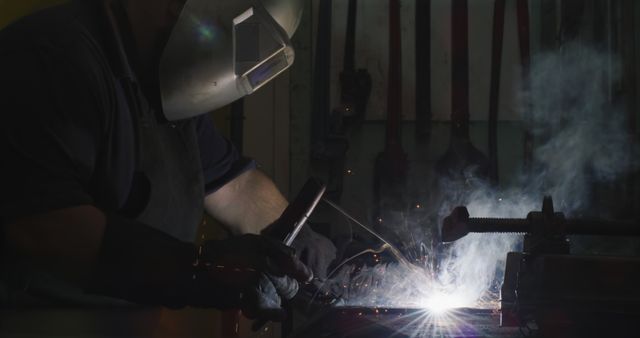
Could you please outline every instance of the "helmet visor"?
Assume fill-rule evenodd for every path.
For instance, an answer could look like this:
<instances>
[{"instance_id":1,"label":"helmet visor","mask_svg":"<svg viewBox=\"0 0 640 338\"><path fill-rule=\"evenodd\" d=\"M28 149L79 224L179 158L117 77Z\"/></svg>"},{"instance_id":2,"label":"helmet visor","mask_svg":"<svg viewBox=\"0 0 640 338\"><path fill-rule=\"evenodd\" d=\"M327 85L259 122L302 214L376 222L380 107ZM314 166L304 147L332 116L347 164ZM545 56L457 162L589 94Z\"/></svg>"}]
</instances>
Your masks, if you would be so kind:
<instances>
[{"instance_id":1,"label":"helmet visor","mask_svg":"<svg viewBox=\"0 0 640 338\"><path fill-rule=\"evenodd\" d=\"M260 1L240 0L188 0L185 6L167 44L160 63L160 85L164 114L168 120L178 120L203 114L228 104L255 91L284 71L294 62L294 52L288 35L263 6Z\"/></svg>"}]
</instances>

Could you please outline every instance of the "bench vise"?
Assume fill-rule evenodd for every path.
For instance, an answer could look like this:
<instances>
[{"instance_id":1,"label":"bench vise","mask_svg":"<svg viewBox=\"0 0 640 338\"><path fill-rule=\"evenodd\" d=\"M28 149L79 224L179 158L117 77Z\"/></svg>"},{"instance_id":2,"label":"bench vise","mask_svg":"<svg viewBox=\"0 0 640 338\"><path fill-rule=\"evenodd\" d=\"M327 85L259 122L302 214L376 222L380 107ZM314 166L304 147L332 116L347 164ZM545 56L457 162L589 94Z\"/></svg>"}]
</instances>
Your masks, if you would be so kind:
<instances>
[{"instance_id":1,"label":"bench vise","mask_svg":"<svg viewBox=\"0 0 640 338\"><path fill-rule=\"evenodd\" d=\"M509 252L507 258L503 284L501 290L501 326L526 328L540 337L579 337L638 336L640 332L636 324L640 321L640 258L634 257L571 255L569 235L585 235L631 237L640 237L640 227L637 222L584 219L566 219L563 213L554 211L552 199L545 196L541 211L530 212L525 219L483 218L470 218L466 207L458 207L444 220L441 235L444 242L456 241L469 233L502 233L523 234L524 240L522 252Z\"/></svg>"}]
</instances>

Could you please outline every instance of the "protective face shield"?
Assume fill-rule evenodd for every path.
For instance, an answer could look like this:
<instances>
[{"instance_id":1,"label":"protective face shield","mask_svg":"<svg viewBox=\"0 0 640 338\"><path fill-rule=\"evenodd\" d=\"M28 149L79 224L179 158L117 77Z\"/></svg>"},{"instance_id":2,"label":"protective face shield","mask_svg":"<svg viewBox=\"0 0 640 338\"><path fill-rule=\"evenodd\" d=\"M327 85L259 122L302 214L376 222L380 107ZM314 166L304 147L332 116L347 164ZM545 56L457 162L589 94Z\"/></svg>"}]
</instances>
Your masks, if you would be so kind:
<instances>
[{"instance_id":1,"label":"protective face shield","mask_svg":"<svg viewBox=\"0 0 640 338\"><path fill-rule=\"evenodd\" d=\"M206 113L223 106L252 93L287 69L294 62L294 52L290 39L297 28L301 18L303 5L302 0L187 0L179 18L172 32L161 59L159 71L163 110L166 118L171 121L183 119Z\"/></svg>"}]
</instances>

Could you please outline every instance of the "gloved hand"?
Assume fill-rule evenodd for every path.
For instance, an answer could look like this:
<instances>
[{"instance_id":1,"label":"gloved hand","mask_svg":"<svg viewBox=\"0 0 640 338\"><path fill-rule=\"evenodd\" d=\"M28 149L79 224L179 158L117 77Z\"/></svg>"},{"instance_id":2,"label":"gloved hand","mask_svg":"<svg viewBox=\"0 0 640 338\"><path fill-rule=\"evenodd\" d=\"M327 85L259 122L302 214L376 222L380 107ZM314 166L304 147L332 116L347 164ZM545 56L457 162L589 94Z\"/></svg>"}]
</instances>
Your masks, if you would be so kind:
<instances>
[{"instance_id":1,"label":"gloved hand","mask_svg":"<svg viewBox=\"0 0 640 338\"><path fill-rule=\"evenodd\" d=\"M250 319L258 319L264 322L269 321L281 321L286 319L286 314L282 307L282 299L290 300L295 296L299 288L298 284L295 280L288 277L276 277L270 274L260 274L258 281L256 286L248 289L243 295L241 302L241 308L244 315Z\"/></svg>"},{"instance_id":2,"label":"gloved hand","mask_svg":"<svg viewBox=\"0 0 640 338\"><path fill-rule=\"evenodd\" d=\"M217 287L227 290L226 296L230 297L230 307L236 306L240 308L245 316L252 319L256 318L277 321L284 319L285 313L281 307L281 299L291 299L298 292L298 282L306 282L312 279L314 273L296 258L294 249L265 236L253 235L244 235L220 241L207 241L203 246L197 264L203 268L199 270L207 274L208 279L216 281Z\"/></svg>"},{"instance_id":3,"label":"gloved hand","mask_svg":"<svg viewBox=\"0 0 640 338\"><path fill-rule=\"evenodd\" d=\"M326 237L314 231L307 225L305 225L300 232L292 244L293 248L295 248L298 256L313 272L315 277L321 280L325 280L327 278L328 268L336 257L337 253L337 249L333 242Z\"/></svg>"}]
</instances>

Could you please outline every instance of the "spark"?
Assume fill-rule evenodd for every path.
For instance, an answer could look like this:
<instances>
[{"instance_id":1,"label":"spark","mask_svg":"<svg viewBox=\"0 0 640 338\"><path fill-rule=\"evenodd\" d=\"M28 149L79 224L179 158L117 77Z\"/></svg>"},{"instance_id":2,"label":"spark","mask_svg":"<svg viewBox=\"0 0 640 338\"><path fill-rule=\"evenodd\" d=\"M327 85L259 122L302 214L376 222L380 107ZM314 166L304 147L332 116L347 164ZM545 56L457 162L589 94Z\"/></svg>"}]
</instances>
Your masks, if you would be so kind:
<instances>
[{"instance_id":1,"label":"spark","mask_svg":"<svg viewBox=\"0 0 640 338\"><path fill-rule=\"evenodd\" d=\"M348 267L332 278L341 280L340 284L343 288L347 306L384 307L394 307L424 309L433 313L442 313L455 308L478 306L478 296L473 289L438 275L429 269L407 264L378 264L371 266L364 266L358 271ZM356 276L352 275L356 271Z\"/></svg>"},{"instance_id":2,"label":"spark","mask_svg":"<svg viewBox=\"0 0 640 338\"><path fill-rule=\"evenodd\" d=\"M493 238L478 238L471 236L458 242L436 260L434 249L414 237L407 247L412 251L401 252L379 235L344 212L346 217L358 224L381 240L384 244L376 249L367 249L346 259L328 274L331 284L335 285L332 291L341 298L340 306L374 308L395 308L416 309L408 319L405 315L397 316L399 325L404 327L409 337L453 336L462 331L466 332L473 328L464 322L464 308L487 309L497 309L498 297L492 288L496 267L501 266L500 260L512 245L513 239L505 239L504 246L496 245L489 247L481 243L498 242ZM375 265L350 264L355 258L369 253L373 260L365 258L364 262L375 262ZM421 203L415 202L415 208L422 208ZM374 219L382 224L382 216ZM382 255L384 251L392 256ZM431 335L421 335L429 331ZM394 259L391 263L388 258Z\"/></svg>"}]
</instances>

